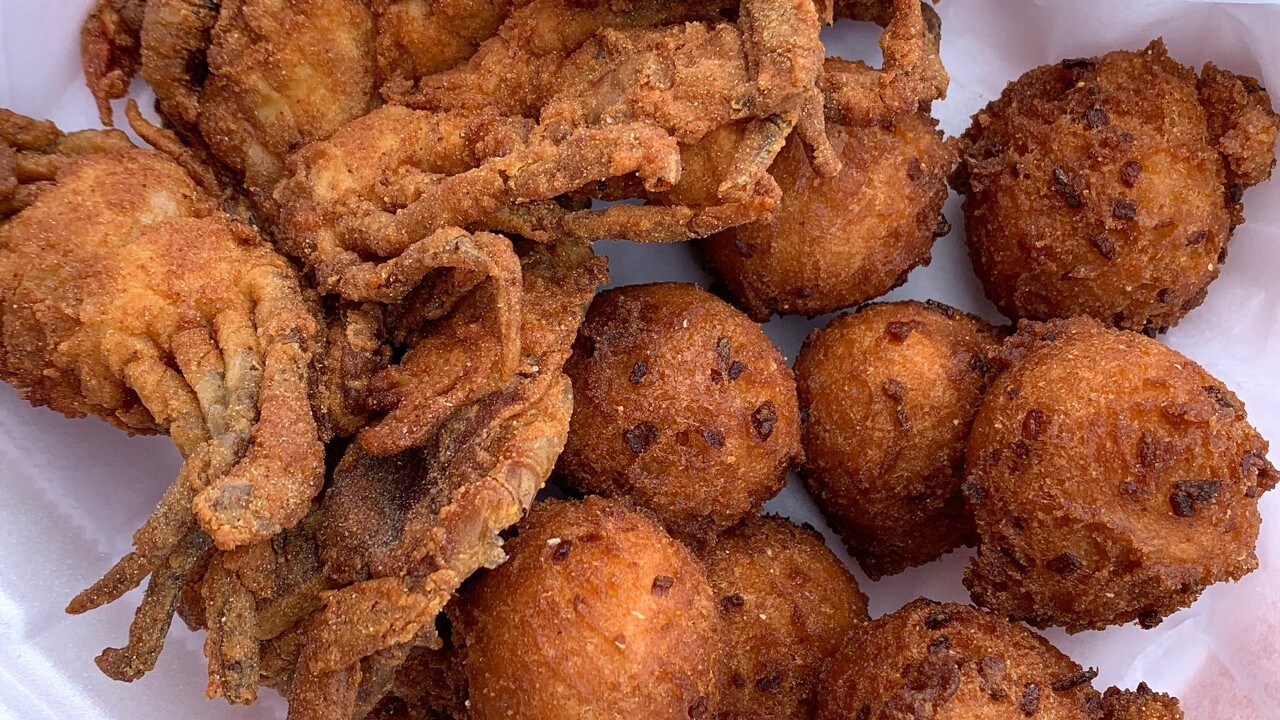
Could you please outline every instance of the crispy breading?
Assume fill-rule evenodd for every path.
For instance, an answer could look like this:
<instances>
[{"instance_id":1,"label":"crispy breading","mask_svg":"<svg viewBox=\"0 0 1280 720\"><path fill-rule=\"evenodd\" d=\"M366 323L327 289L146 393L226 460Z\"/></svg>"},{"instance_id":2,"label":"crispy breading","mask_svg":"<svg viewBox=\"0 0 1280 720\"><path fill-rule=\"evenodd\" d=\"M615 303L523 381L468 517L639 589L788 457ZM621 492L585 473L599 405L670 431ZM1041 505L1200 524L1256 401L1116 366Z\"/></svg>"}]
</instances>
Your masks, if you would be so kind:
<instances>
[{"instance_id":1,"label":"crispy breading","mask_svg":"<svg viewBox=\"0 0 1280 720\"><path fill-rule=\"evenodd\" d=\"M1098 671L1082 668L1038 634L998 616L963 604L943 604L920 598L893 613L855 628L846 644L824 673L816 720L877 719L927 717L954 720L1103 720L1101 697L1091 684Z\"/></svg>"},{"instance_id":2,"label":"crispy breading","mask_svg":"<svg viewBox=\"0 0 1280 720\"><path fill-rule=\"evenodd\" d=\"M1184 714L1177 699L1167 694L1154 692L1144 683L1140 683L1136 690L1130 691L1112 687L1103 694L1103 705L1105 720L1184 720Z\"/></svg>"},{"instance_id":3,"label":"crispy breading","mask_svg":"<svg viewBox=\"0 0 1280 720\"><path fill-rule=\"evenodd\" d=\"M83 62L105 123L111 123L109 100L123 96L133 73L138 70L157 93L157 110L206 161L224 166L267 219L273 214L271 193L283 172L284 157L301 145L327 137L345 123L368 112L376 103L374 19L367 3L348 0L225 0L219 4L198 0L100 0L83 31Z\"/></svg>"},{"instance_id":4,"label":"crispy breading","mask_svg":"<svg viewBox=\"0 0 1280 720\"><path fill-rule=\"evenodd\" d=\"M974 529L960 492L968 434L992 373L985 358L999 347L999 332L979 318L938 303L925 304L911 301L867 305L852 314L842 315L807 338L795 366L803 419L802 438L805 454L802 475L817 505L868 576L874 580L932 561L955 547L974 543Z\"/></svg>"},{"instance_id":5,"label":"crispy breading","mask_svg":"<svg viewBox=\"0 0 1280 720\"><path fill-rule=\"evenodd\" d=\"M477 720L517 716L531 720L655 718L710 718L723 676L720 618L701 564L651 520L612 500L590 497L582 501L551 501L536 506L509 545L510 560L484 575L462 596L454 625L464 644L470 715Z\"/></svg>"},{"instance_id":6,"label":"crispy breading","mask_svg":"<svg viewBox=\"0 0 1280 720\"><path fill-rule=\"evenodd\" d=\"M558 467L565 483L576 490L624 498L653 512L677 538L692 541L708 540L758 509L784 486L787 472L799 456L799 415L793 377L782 356L757 325L723 301L696 286L682 282L620 287L600 294L592 304L566 371L574 382L576 403L569 440Z\"/></svg>"},{"instance_id":7,"label":"crispy breading","mask_svg":"<svg viewBox=\"0 0 1280 720\"><path fill-rule=\"evenodd\" d=\"M751 517L724 535L703 555L708 577L724 626L726 682L715 716L727 720L810 720L820 692L819 676L856 626L869 621L866 598L843 563L824 544L821 535L807 525L803 527L779 516Z\"/></svg>"},{"instance_id":8,"label":"crispy breading","mask_svg":"<svg viewBox=\"0 0 1280 720\"><path fill-rule=\"evenodd\" d=\"M1257 567L1255 548L1259 527L1258 497L1275 486L1280 475L1266 458L1268 444L1248 422L1243 403L1219 381L1187 357L1141 334L1107 328L1090 318L1042 323L1024 321L1002 350L1005 368L989 390L974 421L968 451L964 491L976 521L979 549L964 578L976 603L1039 627L1065 626L1069 633L1136 621L1151 628L1165 616L1191 604L1209 584L1237 580Z\"/></svg>"},{"instance_id":9,"label":"crispy breading","mask_svg":"<svg viewBox=\"0 0 1280 720\"><path fill-rule=\"evenodd\" d=\"M764 321L774 314L819 315L873 299L901 284L912 269L929 262L934 238L950 229L940 213L947 196L946 178L954 163L955 151L926 113L878 114L885 121L849 126L834 118L826 129L843 164L837 176L820 178L795 140L789 142L768 170L782 189L781 200L772 218L735 227L697 243L712 269L724 280L735 301L755 320Z\"/></svg>"},{"instance_id":10,"label":"crispy breading","mask_svg":"<svg viewBox=\"0 0 1280 720\"><path fill-rule=\"evenodd\" d=\"M134 535L134 551L70 604L76 614L115 600L151 576L126 648L105 650L98 663L113 678L134 680L153 666L189 574L204 563L212 543L225 550L265 540L302 519L323 482L323 445L311 405L314 365L321 349L318 306L291 266L246 225L226 215L183 169L161 153L134 148L118 131L88 131L64 136L53 127L4 111L0 113L0 139L14 156L13 185L0 233L0 375L33 402L74 417L94 414L132 433L167 433L183 454L186 463L150 519Z\"/></svg>"},{"instance_id":11,"label":"crispy breading","mask_svg":"<svg viewBox=\"0 0 1280 720\"><path fill-rule=\"evenodd\" d=\"M1202 76L1170 59L1161 40L1138 52L1117 51L1098 58L1069 60L1031 70L1006 88L1001 97L979 112L961 140L963 157L952 182L963 195L970 256L987 294L1008 317L1040 320L1086 314L1121 328L1154 333L1166 330L1202 302L1225 257L1232 229L1244 221L1240 192L1270 175L1280 123L1268 96L1254 80L1206 65Z\"/></svg>"}]
</instances>

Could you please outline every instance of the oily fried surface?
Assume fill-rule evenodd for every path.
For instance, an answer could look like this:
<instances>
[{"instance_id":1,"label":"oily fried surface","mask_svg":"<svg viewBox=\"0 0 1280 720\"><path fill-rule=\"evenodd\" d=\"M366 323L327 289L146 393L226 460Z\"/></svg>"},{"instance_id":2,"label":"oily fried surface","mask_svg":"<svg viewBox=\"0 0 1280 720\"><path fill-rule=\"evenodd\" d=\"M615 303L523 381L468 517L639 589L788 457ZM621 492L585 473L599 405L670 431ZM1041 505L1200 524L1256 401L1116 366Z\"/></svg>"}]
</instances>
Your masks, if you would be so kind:
<instances>
[{"instance_id":1,"label":"oily fried surface","mask_svg":"<svg viewBox=\"0 0 1280 720\"><path fill-rule=\"evenodd\" d=\"M760 328L722 300L691 284L664 283L619 288L600 294L592 304L566 371L574 383L575 406L569 441L557 467L569 485L579 490L626 498L654 512L671 532L684 539L707 539L756 510L783 487L786 472L799 453L799 419L792 373Z\"/></svg>"},{"instance_id":2,"label":"oily fried surface","mask_svg":"<svg viewBox=\"0 0 1280 720\"><path fill-rule=\"evenodd\" d=\"M723 674L720 641L721 621L701 565L687 550L669 537L656 523L612 500L590 497L583 501L550 502L535 507L508 545L509 561L484 575L464 594L455 628L463 640L471 716L477 720L517 716L531 720L583 718L709 718Z\"/></svg>"},{"instance_id":3,"label":"oily fried surface","mask_svg":"<svg viewBox=\"0 0 1280 720\"><path fill-rule=\"evenodd\" d=\"M99 0L82 27L81 36L82 62L87 84L97 102L100 118L107 125L112 114L109 100L124 97L141 60L141 34L147 0Z\"/></svg>"},{"instance_id":4,"label":"oily fried surface","mask_svg":"<svg viewBox=\"0 0 1280 720\"><path fill-rule=\"evenodd\" d=\"M199 133L220 161L239 173L250 196L265 201L283 172L284 156L304 144L327 137L348 121L369 112L374 100L373 24L368 9L361 3L344 0L295 0L286 5L270 0L239 0L222 4L217 24L213 27L208 54L208 77L203 86Z\"/></svg>"},{"instance_id":5,"label":"oily fried surface","mask_svg":"<svg viewBox=\"0 0 1280 720\"><path fill-rule=\"evenodd\" d=\"M1154 692L1144 683L1140 683L1136 690L1130 691L1112 687L1103 694L1103 708L1106 720L1183 720L1184 714L1177 699L1167 694Z\"/></svg>"},{"instance_id":6,"label":"oily fried surface","mask_svg":"<svg viewBox=\"0 0 1280 720\"><path fill-rule=\"evenodd\" d=\"M467 693L461 653L450 646L441 649L415 648L400 668L396 670L394 682L388 695L380 701L364 720L463 720L467 717L465 704Z\"/></svg>"},{"instance_id":7,"label":"oily fried surface","mask_svg":"<svg viewBox=\"0 0 1280 720\"><path fill-rule=\"evenodd\" d=\"M457 405L435 429L409 449L390 455L374 454L360 440L350 445L337 468L318 512L323 516L315 535L327 580L338 589L323 596L323 606L305 623L288 692L291 719L363 716L393 692L399 669L421 649L439 649L436 618L461 583L479 568L496 566L504 560L501 533L522 518L549 475L568 433L572 402L570 380L560 371L594 290L605 279L603 264L586 245L565 242L553 245L525 244L519 249L523 282L518 371L492 391ZM471 305L490 303L491 295L483 284L462 295L440 324L448 325ZM474 338L461 336L462 347L483 355Z\"/></svg>"},{"instance_id":8,"label":"oily fried surface","mask_svg":"<svg viewBox=\"0 0 1280 720\"><path fill-rule=\"evenodd\" d=\"M1194 600L1209 583L1239 579L1258 565L1254 550L1259 528L1258 497L1280 478L1266 458L1267 444L1249 424L1241 400L1193 361L1140 334L1108 329L1091 319L1024 324L1002 352L1010 366L992 385L975 419L969 445L964 489L978 526L978 552L964 579L977 603L1040 627L1057 624L1075 632L1138 620L1147 628Z\"/></svg>"},{"instance_id":9,"label":"oily fried surface","mask_svg":"<svg viewBox=\"0 0 1280 720\"><path fill-rule=\"evenodd\" d=\"M788 141L769 171L782 189L782 200L772 220L746 224L701 241L700 249L739 305L754 319L764 321L775 313L817 315L856 304L881 295L905 281L908 272L929 260L933 240L940 231L940 213L947 194L945 179L954 161L954 152L936 128L936 122L923 112L900 115L887 124L847 125L829 122L826 130L844 166L834 178L818 178L797 140Z\"/></svg>"},{"instance_id":10,"label":"oily fried surface","mask_svg":"<svg viewBox=\"0 0 1280 720\"><path fill-rule=\"evenodd\" d=\"M287 175L273 195L280 209L281 249L301 262L315 278L322 291L350 296L359 294L341 285L345 272L365 258L399 257L417 242L446 227L474 225L506 203L504 180L497 172L479 169L485 160L511 151L525 140L529 123L501 117L491 112L427 113L389 105L351 122L325 141L313 143L290 157ZM353 299L373 299L368 291Z\"/></svg>"},{"instance_id":11,"label":"oily fried surface","mask_svg":"<svg viewBox=\"0 0 1280 720\"><path fill-rule=\"evenodd\" d=\"M826 664L842 646L852 628L868 621L867 600L842 562L824 544L821 536L809 526L803 527L777 515L750 518L723 536L704 555L708 576L724 625L726 684L715 717L725 720L769 719L774 720L807 720L812 717L819 690L818 677Z\"/></svg>"},{"instance_id":12,"label":"oily fried surface","mask_svg":"<svg viewBox=\"0 0 1280 720\"><path fill-rule=\"evenodd\" d=\"M0 226L0 290L5 308L0 328L0 372L35 405L47 405L69 416L97 415L131 432L168 433L187 457L212 438L225 442L232 457L202 480L207 484L242 460L301 463L310 478L302 485L254 483L255 491L276 495L250 498L238 481L205 497L201 520L220 543L233 545L297 522L320 483L321 447L308 400L308 373L318 329L290 267L247 227L224 215L179 166L158 153L137 149L115 134L88 133L61 140L63 155L24 156L25 164L56 163L61 165L34 203ZM248 446L258 420L286 422L288 437L263 438L252 452ZM225 522L238 513L223 503L258 505L260 528ZM283 393L260 395L263 383ZM277 347L275 334L293 334ZM284 512L274 519L268 506Z\"/></svg>"},{"instance_id":13,"label":"oily fried surface","mask_svg":"<svg viewBox=\"0 0 1280 720\"><path fill-rule=\"evenodd\" d=\"M369 112L376 100L374 19L367 3L348 0L225 0L219 4L195 0L100 0L82 30L82 60L104 122L111 123L110 100L125 95L130 77L138 70L156 92L158 111L202 160L220 165L239 183L265 220L272 216L271 191L283 172L284 157L303 144L327 137L348 121Z\"/></svg>"},{"instance_id":14,"label":"oily fried surface","mask_svg":"<svg viewBox=\"0 0 1280 720\"><path fill-rule=\"evenodd\" d=\"M1101 698L1091 684L1097 670L1085 670L1037 634L993 614L955 603L942 604L921 598L893 613L857 627L823 676L817 720L843 720L856 717L883 719L906 717L929 717L947 720L1023 720L1036 717L1045 720L1102 720Z\"/></svg>"},{"instance_id":15,"label":"oily fried surface","mask_svg":"<svg viewBox=\"0 0 1280 720\"><path fill-rule=\"evenodd\" d=\"M32 401L72 416L97 415L130 432L167 433L184 456L184 465L151 516L133 536L133 550L68 605L68 612L81 613L114 601L145 581L147 585L124 647L106 649L96 660L103 672L118 680L133 681L155 666L174 613L194 579L212 565L213 545L228 551L272 538L304 518L324 479L323 445L311 405L312 374L319 351L318 309L292 269L250 227L226 215L179 165L160 153L137 149L116 131L87 131L65 136L52 126L0 111L0 140L10 161L0 180L5 204L0 233L0 375Z\"/></svg>"},{"instance_id":16,"label":"oily fried surface","mask_svg":"<svg viewBox=\"0 0 1280 720\"><path fill-rule=\"evenodd\" d=\"M852 314L841 315L806 340L795 366L801 408L806 408L801 434L805 453L802 475L819 508L872 580L934 560L956 546L973 544L973 528L960 492L968 433L991 374L985 359L1000 343L997 331L982 320L940 304L909 301L868 305Z\"/></svg>"},{"instance_id":17,"label":"oily fried surface","mask_svg":"<svg viewBox=\"0 0 1280 720\"><path fill-rule=\"evenodd\" d=\"M1207 66L1201 78L1169 57L1158 39L1141 52L1114 52L1100 58L1072 60L1032 70L1008 86L1000 98L978 113L962 140L962 161L953 182L966 197L964 206L971 258L988 296L1011 318L1044 319L1084 314L1128 330L1164 331L1201 302L1211 281L1217 277L1232 228L1243 221L1240 191L1270 175L1279 123L1267 95L1254 80Z\"/></svg>"},{"instance_id":18,"label":"oily fried surface","mask_svg":"<svg viewBox=\"0 0 1280 720\"><path fill-rule=\"evenodd\" d=\"M527 4L530 0L373 0L372 8L375 22L378 81L382 92L388 99L404 95L418 79L450 69L466 61L474 55L482 42L493 37L514 10Z\"/></svg>"},{"instance_id":19,"label":"oily fried surface","mask_svg":"<svg viewBox=\"0 0 1280 720\"><path fill-rule=\"evenodd\" d=\"M491 37L483 40L465 62L453 68L422 77L412 84L401 82L384 87L390 100L425 109L495 109L505 115L536 117L543 104L562 87L558 74L567 58L603 29L651 28L659 25L720 19L716 7L732 3L709 3L704 0L607 0L584 2L573 0L530 0L512 11Z\"/></svg>"},{"instance_id":20,"label":"oily fried surface","mask_svg":"<svg viewBox=\"0 0 1280 720\"><path fill-rule=\"evenodd\" d=\"M146 316L136 312L138 301L148 301L169 316L172 325L181 310L171 302L182 282L165 282L166 268L146 265L129 256L131 241L149 224L216 212L181 169L159 156L131 149L122 135L104 133L92 141L117 154L91 154L55 168L38 200L1 226L4 310L3 335L4 379L23 390L28 400L71 416L98 414L121 427L143 432L163 432L172 418L156 419L137 396L127 390L120 374L123 364L99 348L117 327L126 336L146 333ZM199 266L166 252L174 270L198 275ZM152 235L149 242L165 252L163 235ZM216 284L218 270L226 270L230 263L222 262L210 273ZM47 154L30 161L58 159ZM161 280L159 287L151 288L151 280Z\"/></svg>"},{"instance_id":21,"label":"oily fried surface","mask_svg":"<svg viewBox=\"0 0 1280 720\"><path fill-rule=\"evenodd\" d=\"M366 573L408 572L424 550L423 541L437 523L444 522L443 504L453 491L439 478L432 480L424 469L444 464L445 476L471 480L465 473L448 471L448 465L465 455L464 448L484 446L493 427L564 379L559 371L568 357L578 326L597 287L605 281L603 264L587 246L566 243L552 246L530 244L523 247L523 320L520 332L522 362L520 372L494 390L451 412L439 431L409 450L396 454L369 453L363 444L349 451L337 470L325 499L326 522L320 531L328 572L337 579L349 581ZM475 338L463 337L458 347L439 348L438 361L449 362L457 355L484 356L487 352ZM469 305L486 305L490 300L481 289L460 302L454 310L472 325L480 321L466 311ZM414 512L421 527L418 536L406 540L403 536ZM475 455L478 462L493 461L488 450ZM531 492L521 491L515 496L532 499ZM441 323L453 325L453 315Z\"/></svg>"}]
</instances>

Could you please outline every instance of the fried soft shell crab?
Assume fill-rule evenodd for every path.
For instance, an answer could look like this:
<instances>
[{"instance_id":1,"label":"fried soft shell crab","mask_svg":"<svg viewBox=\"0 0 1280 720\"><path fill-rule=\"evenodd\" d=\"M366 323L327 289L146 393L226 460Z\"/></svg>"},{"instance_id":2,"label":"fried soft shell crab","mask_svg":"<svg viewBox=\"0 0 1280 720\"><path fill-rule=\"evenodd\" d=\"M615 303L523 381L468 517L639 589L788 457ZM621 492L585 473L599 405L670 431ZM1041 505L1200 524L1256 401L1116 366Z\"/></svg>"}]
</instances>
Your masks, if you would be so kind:
<instances>
[{"instance_id":1,"label":"fried soft shell crab","mask_svg":"<svg viewBox=\"0 0 1280 720\"><path fill-rule=\"evenodd\" d=\"M151 576L128 647L106 652L98 661L111 676L130 680L153 666L185 577L207 557L214 545L227 550L261 541L298 522L308 511L324 477L322 437L311 407L321 332L318 303L291 267L250 227L224 214L210 195L179 166L160 153L136 148L118 131L89 131L65 135L52 126L4 111L0 115L0 153L7 157L3 219L0 225L1 373L31 401L73 416L97 415L132 433L168 433L184 456L184 467L147 523L134 536L134 550L68 607L78 613L112 601Z\"/></svg>"},{"instance_id":2,"label":"fried soft shell crab","mask_svg":"<svg viewBox=\"0 0 1280 720\"><path fill-rule=\"evenodd\" d=\"M507 642L483 614L509 616L496 585L530 588L547 579L514 561L467 589L468 576L504 561L503 539L531 506L566 443L582 450L592 438L572 436L570 377L562 370L604 269L586 243L608 236L663 243L719 235L722 252L776 245L785 261L760 253L735 292L754 316L776 311L822 312L881 293L928 256L952 149L936 134L927 106L946 93L936 14L917 0L499 0L221 0L100 0L83 28L84 69L105 122L136 72L154 86L163 129L126 110L132 127L161 153L134 148L114 131L64 134L18 116L0 116L0 289L0 371L33 399L73 415L97 414L133 432L169 432L187 460L180 477L135 539L136 550L71 606L77 612L108 602L152 575L126 649L105 652L99 663L115 678L134 679L153 665L175 609L190 627L205 629L210 695L245 704L265 685L289 697L291 719L482 715L506 707ZM753 516L799 454L790 371L736 319L698 349L714 366L706 381L750 396L751 418L733 408L733 431L675 432L676 440L753 451L773 440L755 483L712 472L701 503L648 503L675 534L700 544L716 589L785 614L724 629L710 617L662 658L696 674L645 689L677 717L747 714L753 692L790 704L835 709L816 673L850 627L865 621L865 599L815 536ZM788 246L806 244L795 218L848 188L873 207L909 187L884 228L867 231L866 257L899 251L873 278L861 259L820 285L790 277ZM839 16L882 25L883 68L825 57L818 31ZM593 498L544 508L543 518L575 507L591 522L620 519L687 566L685 551L643 513ZM1176 703L1141 689L1081 705L1089 718L1177 712ZM822 597L767 595L770 581L808 569L830 580ZM689 370L625 356L614 391ZM617 434L633 456L655 450L660 435L688 417ZM1248 138L1225 125L1211 129L1231 159L1257 157ZM1212 94L1252 108L1238 87L1205 75ZM595 558L589 574L608 577L631 552ZM1231 162L1241 183L1261 179L1262 168ZM968 536L961 531L920 551L930 557ZM756 682L722 690L730 667ZM635 618L605 601L597 619ZM753 656L724 666L720 654L736 647ZM985 385L987 371L973 364L965 385ZM795 648L764 647L771 637L797 637ZM953 440L937 477L955 470ZM829 184L813 198L800 190L810 180ZM530 539L520 536L511 552L529 556ZM873 162L858 151L889 142ZM592 200L642 199L599 209ZM47 262L52 247L72 262Z\"/></svg>"}]
</instances>

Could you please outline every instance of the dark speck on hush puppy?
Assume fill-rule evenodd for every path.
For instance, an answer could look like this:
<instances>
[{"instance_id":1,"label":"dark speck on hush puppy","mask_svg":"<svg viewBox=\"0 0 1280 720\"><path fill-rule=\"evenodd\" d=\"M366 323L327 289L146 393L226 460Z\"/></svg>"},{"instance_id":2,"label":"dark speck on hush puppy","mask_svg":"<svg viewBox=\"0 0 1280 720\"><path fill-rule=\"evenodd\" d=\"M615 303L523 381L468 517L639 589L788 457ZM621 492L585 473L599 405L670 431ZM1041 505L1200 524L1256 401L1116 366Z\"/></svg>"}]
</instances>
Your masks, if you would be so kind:
<instances>
[{"instance_id":1,"label":"dark speck on hush puppy","mask_svg":"<svg viewBox=\"0 0 1280 720\"><path fill-rule=\"evenodd\" d=\"M964 579L976 603L1039 627L1064 626L1072 632L1134 621L1151 628L1167 615L1192 603L1209 584L1238 579L1258 567L1255 549L1260 524L1258 497L1275 486L1280 476L1266 457L1268 444L1248 422L1243 403L1219 381L1190 359L1142 334L1108 328L1089 318L1043 323L1025 321L1001 351L1007 369L993 382L975 419L970 439L963 490L977 521L978 551Z\"/></svg>"},{"instance_id":2,"label":"dark speck on hush puppy","mask_svg":"<svg viewBox=\"0 0 1280 720\"><path fill-rule=\"evenodd\" d=\"M1210 282L1218 276L1233 227L1243 222L1242 191L1270 176L1280 124L1265 90L1253 79L1206 64L1200 75L1171 59L1159 39L1140 52L1116 51L1098 58L1070 60L1028 71L976 116L961 140L961 160L952 182L966 197L964 208L971 259L987 294L1006 315L1016 319L1046 319L1088 315L1117 327L1154 334L1172 326L1204 299Z\"/></svg>"},{"instance_id":3,"label":"dark speck on hush puppy","mask_svg":"<svg viewBox=\"0 0 1280 720\"><path fill-rule=\"evenodd\" d=\"M760 327L726 302L693 284L661 283L617 288L600 294L591 306L565 371L573 382L574 406L568 442L557 466L566 485L583 492L624 498L653 512L675 536L690 542L705 541L756 511L784 486L786 473L799 456L799 414L792 372Z\"/></svg>"}]
</instances>

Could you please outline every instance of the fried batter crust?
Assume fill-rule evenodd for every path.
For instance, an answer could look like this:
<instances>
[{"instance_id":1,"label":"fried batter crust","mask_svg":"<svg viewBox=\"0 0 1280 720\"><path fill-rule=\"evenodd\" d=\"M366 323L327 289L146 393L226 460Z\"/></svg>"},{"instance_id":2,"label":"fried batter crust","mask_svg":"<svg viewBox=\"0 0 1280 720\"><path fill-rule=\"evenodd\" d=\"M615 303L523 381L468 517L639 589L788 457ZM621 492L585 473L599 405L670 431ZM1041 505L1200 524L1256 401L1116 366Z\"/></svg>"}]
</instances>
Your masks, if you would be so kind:
<instances>
[{"instance_id":1,"label":"fried batter crust","mask_svg":"<svg viewBox=\"0 0 1280 720\"><path fill-rule=\"evenodd\" d=\"M710 717L722 677L721 622L702 567L689 551L669 537L656 523L614 501L590 496L583 501L549 502L535 507L509 545L510 560L486 574L464 594L455 627L463 640L471 713L475 720L515 717L542 720L654 718L676 720Z\"/></svg>"},{"instance_id":2,"label":"fried batter crust","mask_svg":"<svg viewBox=\"0 0 1280 720\"><path fill-rule=\"evenodd\" d=\"M727 304L693 284L661 283L612 289L596 297L565 370L574 382L575 410L569 440L558 466L567 484L579 490L628 499L654 512L673 535L686 540L706 540L757 510L783 487L787 470L799 454L799 417L792 372L760 328Z\"/></svg>"},{"instance_id":3,"label":"fried batter crust","mask_svg":"<svg viewBox=\"0 0 1280 720\"><path fill-rule=\"evenodd\" d=\"M965 493L976 519L979 544L964 581L977 603L1039 627L1065 626L1070 633L1138 620L1146 628L1193 602L1211 583L1238 579L1258 566L1254 549L1259 529L1258 496L1274 487L1280 476L1266 458L1267 444L1249 424L1241 400L1197 364L1165 346L1139 334L1107 328L1088 318L1046 323L1024 322L1001 353L1008 367L992 385L974 422L967 456Z\"/></svg>"},{"instance_id":4,"label":"fried batter crust","mask_svg":"<svg viewBox=\"0 0 1280 720\"><path fill-rule=\"evenodd\" d=\"M1008 86L1000 98L978 113L962 138L962 160L952 182L963 195L970 255L988 296L1007 316L1040 320L1084 314L1125 329L1154 332L1167 330L1202 301L1223 260L1232 229L1243 221L1241 190L1270 176L1280 124L1268 96L1253 79L1224 72L1209 63L1200 76L1171 59L1159 39L1140 52L1115 51L1100 58L1072 60L1032 70Z\"/></svg>"},{"instance_id":5,"label":"fried batter crust","mask_svg":"<svg viewBox=\"0 0 1280 720\"><path fill-rule=\"evenodd\" d=\"M826 547L820 534L808 526L800 526L778 515L749 518L718 540L704 555L708 579L724 622L726 684L715 717L724 720L810 720L817 700L819 674L855 626L868 621L867 600L842 562Z\"/></svg>"},{"instance_id":6,"label":"fried batter crust","mask_svg":"<svg viewBox=\"0 0 1280 720\"><path fill-rule=\"evenodd\" d=\"M834 178L818 178L797 141L789 141L769 170L782 189L782 200L771 221L753 222L707 238L698 245L714 271L722 278L737 303L755 320L764 321L776 313L816 316L875 298L901 284L912 269L929 261L931 248L940 228L941 210L947 196L946 179L956 155L927 113L912 113L896 117L888 124L852 125L828 122L827 131L844 167Z\"/></svg>"},{"instance_id":7,"label":"fried batter crust","mask_svg":"<svg viewBox=\"0 0 1280 720\"><path fill-rule=\"evenodd\" d=\"M1112 687L1103 694L1103 707L1106 720L1183 720L1185 716L1177 699L1167 694L1154 692L1144 683L1140 683L1136 690L1130 691Z\"/></svg>"},{"instance_id":8,"label":"fried batter crust","mask_svg":"<svg viewBox=\"0 0 1280 720\"><path fill-rule=\"evenodd\" d=\"M853 718L880 720L927 717L942 720L1102 720L1101 698L1090 682L1097 672L1082 668L1040 636L1022 626L965 605L917 599L896 612L857 627L823 676L816 720L846 720Z\"/></svg>"},{"instance_id":9,"label":"fried batter crust","mask_svg":"<svg viewBox=\"0 0 1280 720\"><path fill-rule=\"evenodd\" d=\"M801 433L806 457L801 473L818 506L868 576L874 580L936 559L953 548L974 543L973 524L960 493L969 430L991 376L986 357L999 346L998 331L980 319L941 304L910 301L868 305L852 314L842 315L808 337L795 365L801 407L805 409Z\"/></svg>"}]
</instances>

